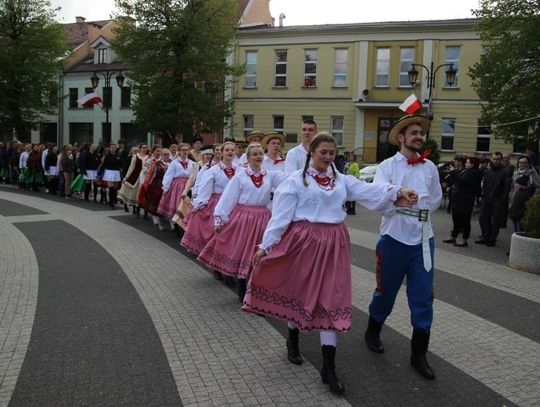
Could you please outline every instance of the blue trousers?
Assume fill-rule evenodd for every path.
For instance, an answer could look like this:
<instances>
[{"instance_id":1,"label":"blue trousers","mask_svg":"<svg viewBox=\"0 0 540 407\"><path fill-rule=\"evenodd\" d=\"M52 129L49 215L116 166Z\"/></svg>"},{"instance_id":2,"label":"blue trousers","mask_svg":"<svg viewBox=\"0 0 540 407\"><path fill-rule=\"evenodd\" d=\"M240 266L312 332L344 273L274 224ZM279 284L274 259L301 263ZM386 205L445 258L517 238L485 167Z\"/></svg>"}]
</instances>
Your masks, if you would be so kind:
<instances>
[{"instance_id":1,"label":"blue trousers","mask_svg":"<svg viewBox=\"0 0 540 407\"><path fill-rule=\"evenodd\" d=\"M405 277L408 302L411 315L411 325L418 331L425 333L430 332L433 316L433 287L434 267L428 273L423 266L422 244L412 246L404 244L387 235L383 235L379 240L376 247L377 266L376 271L377 287L374 292L369 308L369 315L382 325L390 314L393 308L397 294ZM432 237L429 242L432 261L434 265L434 242Z\"/></svg>"}]
</instances>

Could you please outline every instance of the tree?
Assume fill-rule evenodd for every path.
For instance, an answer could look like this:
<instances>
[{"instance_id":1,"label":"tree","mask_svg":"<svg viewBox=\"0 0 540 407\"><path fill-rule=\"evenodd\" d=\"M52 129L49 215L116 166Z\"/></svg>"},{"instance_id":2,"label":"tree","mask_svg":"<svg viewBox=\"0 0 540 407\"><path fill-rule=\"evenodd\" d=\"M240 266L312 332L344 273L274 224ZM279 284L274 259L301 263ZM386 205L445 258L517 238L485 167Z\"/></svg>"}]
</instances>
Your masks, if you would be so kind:
<instances>
[{"instance_id":1,"label":"tree","mask_svg":"<svg viewBox=\"0 0 540 407\"><path fill-rule=\"evenodd\" d=\"M30 131L40 120L43 114L53 113L57 107L58 87L58 76L61 71L61 61L68 50L64 32L60 24L54 21L55 10L51 9L50 2L46 0L0 0L0 123L4 126L15 129L17 136L23 140L29 140Z\"/></svg>"},{"instance_id":2,"label":"tree","mask_svg":"<svg viewBox=\"0 0 540 407\"><path fill-rule=\"evenodd\" d=\"M179 132L190 136L194 132L221 130L227 117L231 115L232 107L231 102L224 99L226 75L238 76L242 69L226 64L226 58L230 52L240 14L236 0L116 0L121 16L112 45L122 60L129 65L129 79L135 96L133 106L137 124L149 131L172 134Z\"/></svg>"},{"instance_id":3,"label":"tree","mask_svg":"<svg viewBox=\"0 0 540 407\"><path fill-rule=\"evenodd\" d=\"M469 74L473 80L473 85L481 100L487 102L482 108L482 116L487 123L504 125L494 127L494 133L497 138L532 149L536 151L538 147L540 104L540 48L538 40L540 36L540 2L536 0L481 0L478 9L473 12L479 19L477 30L482 40L488 45L479 62L470 69Z\"/></svg>"}]
</instances>

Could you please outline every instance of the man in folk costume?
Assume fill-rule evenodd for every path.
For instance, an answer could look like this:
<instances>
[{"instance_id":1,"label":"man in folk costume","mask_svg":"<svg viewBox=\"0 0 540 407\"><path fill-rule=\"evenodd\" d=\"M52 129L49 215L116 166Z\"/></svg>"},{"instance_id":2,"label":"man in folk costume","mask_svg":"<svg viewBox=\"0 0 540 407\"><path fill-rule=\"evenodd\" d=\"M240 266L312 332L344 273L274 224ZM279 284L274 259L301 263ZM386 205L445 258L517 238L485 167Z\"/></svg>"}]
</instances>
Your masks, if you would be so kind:
<instances>
[{"instance_id":1,"label":"man in folk costume","mask_svg":"<svg viewBox=\"0 0 540 407\"><path fill-rule=\"evenodd\" d=\"M246 141L248 146L252 144L261 144L262 141L265 135L262 131L258 130L252 130L246 137ZM238 161L236 162L239 166L243 167L247 167L248 163L247 153L243 153L240 157Z\"/></svg>"},{"instance_id":2,"label":"man in folk costume","mask_svg":"<svg viewBox=\"0 0 540 407\"><path fill-rule=\"evenodd\" d=\"M263 163L263 168L268 171L284 171L285 159L280 156L279 152L280 148L284 146L285 142L285 137L282 133L272 132L265 135L265 136L262 140L261 145L266 152Z\"/></svg>"},{"instance_id":3,"label":"man in folk costume","mask_svg":"<svg viewBox=\"0 0 540 407\"><path fill-rule=\"evenodd\" d=\"M287 152L285 163L285 172L290 173L300 169L303 169L310 145L317 132L317 125L315 121L311 119L305 119L302 123L300 137L301 135L301 143Z\"/></svg>"},{"instance_id":4,"label":"man in folk costume","mask_svg":"<svg viewBox=\"0 0 540 407\"><path fill-rule=\"evenodd\" d=\"M420 155L426 134L430 127L430 121L426 116L415 114L420 103L414 96L414 107L407 104L399 106L409 114L396 122L389 132L388 141L401 149L393 156L383 161L378 168L373 183L384 182L399 185L403 188L414 189L418 194L418 203L409 209L391 208L383 214L380 230L381 236L376 247L376 278L377 284L369 308L369 320L365 338L368 348L377 353L383 353L384 349L380 336L382 326L392 311L396 296L406 275L407 294L413 329L411 344L411 365L425 378L434 379L435 375L426 358L433 315L434 242L430 214L439 207L442 196L438 173L435 165L428 158L429 150Z\"/></svg>"}]
</instances>

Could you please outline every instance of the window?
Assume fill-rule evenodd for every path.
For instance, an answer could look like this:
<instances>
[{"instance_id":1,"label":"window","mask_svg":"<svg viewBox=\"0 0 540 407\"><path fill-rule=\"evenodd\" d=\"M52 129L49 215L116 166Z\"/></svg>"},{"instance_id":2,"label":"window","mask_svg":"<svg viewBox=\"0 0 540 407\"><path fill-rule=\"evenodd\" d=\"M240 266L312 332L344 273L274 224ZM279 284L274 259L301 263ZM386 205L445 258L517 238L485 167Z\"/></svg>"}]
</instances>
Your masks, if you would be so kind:
<instances>
[{"instance_id":1,"label":"window","mask_svg":"<svg viewBox=\"0 0 540 407\"><path fill-rule=\"evenodd\" d=\"M302 123L306 120L314 120L314 116L312 115L301 115L302 119L301 123Z\"/></svg>"},{"instance_id":2,"label":"window","mask_svg":"<svg viewBox=\"0 0 540 407\"><path fill-rule=\"evenodd\" d=\"M298 142L298 138L297 133L288 133L284 136L286 136L286 143L291 143L295 144Z\"/></svg>"},{"instance_id":3,"label":"window","mask_svg":"<svg viewBox=\"0 0 540 407\"><path fill-rule=\"evenodd\" d=\"M254 115L244 115L243 118L243 134L245 138L254 128Z\"/></svg>"},{"instance_id":4,"label":"window","mask_svg":"<svg viewBox=\"0 0 540 407\"><path fill-rule=\"evenodd\" d=\"M454 83L451 85L449 85L446 79L446 75L444 75L444 87L458 87L459 81L459 73L460 51L460 46L452 46L450 47L446 47L446 56L445 63L450 64L448 63L453 63L453 68L457 70L457 71ZM446 67L445 70L446 70L450 67Z\"/></svg>"},{"instance_id":5,"label":"window","mask_svg":"<svg viewBox=\"0 0 540 407\"><path fill-rule=\"evenodd\" d=\"M256 77L257 55L257 51L246 51L246 67L245 82L244 86L248 88L256 88Z\"/></svg>"},{"instance_id":6,"label":"window","mask_svg":"<svg viewBox=\"0 0 540 407\"><path fill-rule=\"evenodd\" d=\"M125 86L121 88L121 107L124 108L130 108L131 106L131 88L129 87L125 87Z\"/></svg>"},{"instance_id":7,"label":"window","mask_svg":"<svg viewBox=\"0 0 540 407\"><path fill-rule=\"evenodd\" d=\"M443 118L441 126L441 150L452 151L454 150L454 146L455 128L456 118Z\"/></svg>"},{"instance_id":8,"label":"window","mask_svg":"<svg viewBox=\"0 0 540 407\"><path fill-rule=\"evenodd\" d=\"M275 52L275 78L274 87L287 87L287 50L279 50Z\"/></svg>"},{"instance_id":9,"label":"window","mask_svg":"<svg viewBox=\"0 0 540 407\"><path fill-rule=\"evenodd\" d=\"M106 107L111 108L112 106L112 87L103 87L103 107L108 108Z\"/></svg>"},{"instance_id":10,"label":"window","mask_svg":"<svg viewBox=\"0 0 540 407\"><path fill-rule=\"evenodd\" d=\"M100 48L96 51L98 51L98 56L97 63L99 64L103 64L108 63L107 58L107 48Z\"/></svg>"},{"instance_id":11,"label":"window","mask_svg":"<svg viewBox=\"0 0 540 407\"><path fill-rule=\"evenodd\" d=\"M304 87L316 87L316 79L317 57L317 50L311 49L307 49L309 50L305 50L305 57L304 80Z\"/></svg>"},{"instance_id":12,"label":"window","mask_svg":"<svg viewBox=\"0 0 540 407\"><path fill-rule=\"evenodd\" d=\"M344 117L342 116L332 116L331 119L331 131L332 135L335 139L338 146L342 146L343 144L344 122Z\"/></svg>"},{"instance_id":13,"label":"window","mask_svg":"<svg viewBox=\"0 0 540 407\"><path fill-rule=\"evenodd\" d=\"M524 125L518 127L520 127L520 129L515 132L516 136L515 140L513 144L513 153L522 154L524 154L530 146L528 146L527 137L528 132L528 128L527 124L522 124Z\"/></svg>"},{"instance_id":14,"label":"window","mask_svg":"<svg viewBox=\"0 0 540 407\"><path fill-rule=\"evenodd\" d=\"M389 87L389 79L390 57L390 48L377 48L376 75L375 87Z\"/></svg>"},{"instance_id":15,"label":"window","mask_svg":"<svg viewBox=\"0 0 540 407\"><path fill-rule=\"evenodd\" d=\"M274 115L273 118L273 124L272 131L275 132L282 134L284 133L284 116L282 115Z\"/></svg>"},{"instance_id":16,"label":"window","mask_svg":"<svg viewBox=\"0 0 540 407\"><path fill-rule=\"evenodd\" d=\"M334 49L334 74L333 87L347 87L347 75L348 53L348 49Z\"/></svg>"},{"instance_id":17,"label":"window","mask_svg":"<svg viewBox=\"0 0 540 407\"><path fill-rule=\"evenodd\" d=\"M485 122L478 118L478 130L476 150L478 152L489 152L490 150L491 131L491 127L489 123Z\"/></svg>"},{"instance_id":18,"label":"window","mask_svg":"<svg viewBox=\"0 0 540 407\"><path fill-rule=\"evenodd\" d=\"M411 87L408 76L408 72L411 68L414 61L414 48L408 47L406 48L401 48L400 62L399 83L399 87Z\"/></svg>"},{"instance_id":19,"label":"window","mask_svg":"<svg viewBox=\"0 0 540 407\"><path fill-rule=\"evenodd\" d=\"M77 104L78 96L78 88L70 88L69 91L69 108L78 108L78 102Z\"/></svg>"},{"instance_id":20,"label":"window","mask_svg":"<svg viewBox=\"0 0 540 407\"><path fill-rule=\"evenodd\" d=\"M69 123L69 144L79 143L81 145L87 143L93 143L93 123Z\"/></svg>"},{"instance_id":21,"label":"window","mask_svg":"<svg viewBox=\"0 0 540 407\"><path fill-rule=\"evenodd\" d=\"M94 88L88 87L90 88L85 88L85 95L87 95L93 92L94 92ZM91 107L83 107L86 109L93 109L93 106L89 106Z\"/></svg>"}]
</instances>

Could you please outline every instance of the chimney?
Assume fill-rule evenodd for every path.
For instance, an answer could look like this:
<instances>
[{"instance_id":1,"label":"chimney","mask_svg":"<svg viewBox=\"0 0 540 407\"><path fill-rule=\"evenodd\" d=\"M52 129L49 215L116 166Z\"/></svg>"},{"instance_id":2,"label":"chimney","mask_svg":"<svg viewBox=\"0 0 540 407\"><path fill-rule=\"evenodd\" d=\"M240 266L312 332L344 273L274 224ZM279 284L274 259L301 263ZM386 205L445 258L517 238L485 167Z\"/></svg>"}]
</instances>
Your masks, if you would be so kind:
<instances>
[{"instance_id":1,"label":"chimney","mask_svg":"<svg viewBox=\"0 0 540 407\"><path fill-rule=\"evenodd\" d=\"M279 16L279 27L283 27L283 21L286 17L284 13L281 13Z\"/></svg>"},{"instance_id":2,"label":"chimney","mask_svg":"<svg viewBox=\"0 0 540 407\"><path fill-rule=\"evenodd\" d=\"M85 23L85 19L86 21L85 17L80 16L76 16L76 23Z\"/></svg>"}]
</instances>

